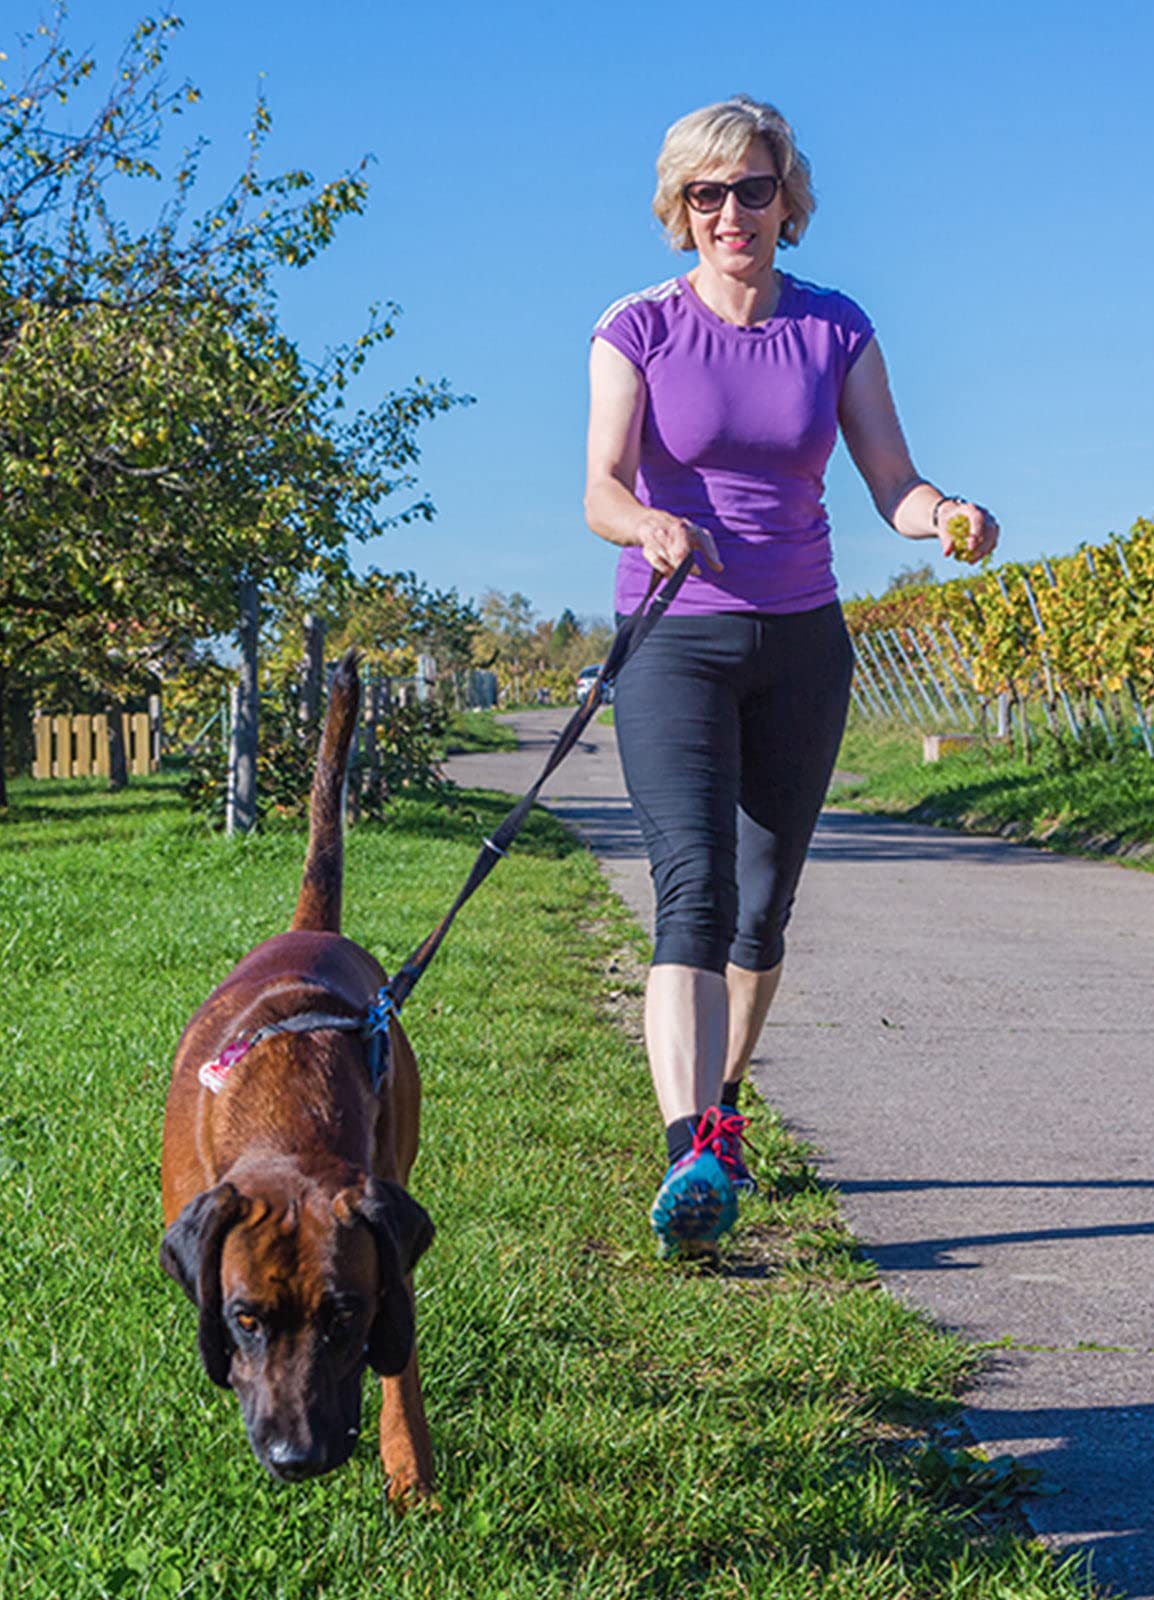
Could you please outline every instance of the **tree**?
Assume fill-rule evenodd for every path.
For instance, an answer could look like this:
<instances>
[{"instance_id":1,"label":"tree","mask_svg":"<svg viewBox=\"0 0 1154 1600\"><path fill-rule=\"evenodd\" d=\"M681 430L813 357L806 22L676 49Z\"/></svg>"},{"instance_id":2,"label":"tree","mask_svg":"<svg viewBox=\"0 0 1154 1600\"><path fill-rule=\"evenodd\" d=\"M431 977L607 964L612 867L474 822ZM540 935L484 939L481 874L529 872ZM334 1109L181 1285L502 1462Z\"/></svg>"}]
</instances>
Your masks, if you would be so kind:
<instances>
[{"instance_id":1,"label":"tree","mask_svg":"<svg viewBox=\"0 0 1154 1600\"><path fill-rule=\"evenodd\" d=\"M274 279L279 269L305 267L329 243L340 220L362 212L367 194L364 164L322 185L301 170L264 178L259 161L271 122L263 100L255 109L246 166L226 198L194 218L190 212L201 146L186 150L155 219L141 232L114 215L113 198L128 183L164 182L153 158L168 118L196 102L194 87L166 88L160 71L178 20L143 21L129 42L108 95L77 133L55 123L96 69L91 56L74 57L63 40L61 14L38 32L35 57L17 88L0 86L0 755L3 751L3 706L13 686L47 650L82 660L85 673L114 685L193 639L235 624L239 584L346 571L348 538L369 538L393 522L433 515L425 497L388 516L382 503L412 489L418 424L458 402L444 383L417 382L347 415L345 393L373 350L394 334L396 307L375 308L361 336L310 365L278 325Z\"/></svg>"},{"instance_id":2,"label":"tree","mask_svg":"<svg viewBox=\"0 0 1154 1600\"><path fill-rule=\"evenodd\" d=\"M937 583L937 574L932 564L927 562L920 565L908 565L903 567L890 577L885 593L906 589L923 587Z\"/></svg>"},{"instance_id":3,"label":"tree","mask_svg":"<svg viewBox=\"0 0 1154 1600\"><path fill-rule=\"evenodd\" d=\"M570 608L566 607L554 625L548 643L548 653L551 664L558 666L567 665L569 656L575 641L581 637L581 631L576 617Z\"/></svg>"},{"instance_id":4,"label":"tree","mask_svg":"<svg viewBox=\"0 0 1154 1600\"><path fill-rule=\"evenodd\" d=\"M484 641L491 658L515 663L524 656L533 638L533 620L534 610L530 600L518 592L508 595L496 590L488 590L481 596L480 613L484 631Z\"/></svg>"},{"instance_id":5,"label":"tree","mask_svg":"<svg viewBox=\"0 0 1154 1600\"><path fill-rule=\"evenodd\" d=\"M293 588L277 597L272 618L271 656L275 675L283 681L297 678L302 665L305 616L312 615L324 626L327 655L335 657L354 645L368 664L395 675L408 675L414 670L417 653L434 655L444 675L470 666L473 641L482 623L473 603L461 599L456 590L434 590L411 573L385 574L372 567L362 576L345 574L322 585Z\"/></svg>"}]
</instances>

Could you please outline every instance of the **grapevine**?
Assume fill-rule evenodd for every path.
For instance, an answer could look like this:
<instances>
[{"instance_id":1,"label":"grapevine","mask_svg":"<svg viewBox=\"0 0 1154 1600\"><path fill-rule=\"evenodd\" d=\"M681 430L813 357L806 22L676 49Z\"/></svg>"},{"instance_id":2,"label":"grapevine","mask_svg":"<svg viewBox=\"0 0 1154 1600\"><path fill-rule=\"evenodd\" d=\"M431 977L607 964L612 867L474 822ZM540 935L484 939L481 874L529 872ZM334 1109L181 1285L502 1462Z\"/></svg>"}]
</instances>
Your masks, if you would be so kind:
<instances>
[{"instance_id":1,"label":"grapevine","mask_svg":"<svg viewBox=\"0 0 1154 1600\"><path fill-rule=\"evenodd\" d=\"M1125 738L1140 737L1151 750L1148 724L1154 721L1154 522L1140 518L1125 537L1113 535L1101 545L1080 547L1073 555L1023 564L1011 563L948 581L848 602L844 612L852 635L878 640L896 636L907 641L909 658L933 664L985 702L998 695L1041 704L1051 727L1107 721ZM968 519L960 512L947 523L955 557L969 563ZM868 670L869 654L859 647L859 662Z\"/></svg>"}]
</instances>

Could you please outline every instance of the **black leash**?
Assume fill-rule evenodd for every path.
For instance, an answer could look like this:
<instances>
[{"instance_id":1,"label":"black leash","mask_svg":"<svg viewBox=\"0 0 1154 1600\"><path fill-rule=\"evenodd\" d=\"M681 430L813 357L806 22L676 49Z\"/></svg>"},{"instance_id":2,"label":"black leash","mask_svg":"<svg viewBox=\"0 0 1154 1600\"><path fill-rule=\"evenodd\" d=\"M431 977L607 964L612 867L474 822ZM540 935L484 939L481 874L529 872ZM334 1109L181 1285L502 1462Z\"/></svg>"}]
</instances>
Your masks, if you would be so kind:
<instances>
[{"instance_id":1,"label":"black leash","mask_svg":"<svg viewBox=\"0 0 1154 1600\"><path fill-rule=\"evenodd\" d=\"M438 950L457 914L509 849L510 844L520 830L543 785L570 752L602 702L606 689L611 686L624 666L659 621L683 585L695 557L688 555L654 595L661 580L654 572L646 594L632 615L619 626L601 671L585 699L560 734L539 777L522 799L512 808L490 838L486 838L461 891L440 924L419 945L378 995L364 1027L368 1036L386 1030L389 1016L398 1012Z\"/></svg>"},{"instance_id":2,"label":"black leash","mask_svg":"<svg viewBox=\"0 0 1154 1600\"><path fill-rule=\"evenodd\" d=\"M232 1068L253 1046L274 1035L329 1030L358 1033L366 1044L366 1060L373 1089L378 1092L389 1072L389 1025L436 954L457 914L501 859L520 830L544 783L571 751L625 664L653 629L679 591L695 558L690 554L658 589L659 576L654 572L646 594L634 613L619 626L604 664L588 694L560 734L539 777L523 798L512 808L490 838L486 838L465 883L445 917L382 988L364 1013L351 1016L313 1011L292 1016L231 1042L215 1060L204 1064L198 1072L200 1082L215 1093L220 1093Z\"/></svg>"}]
</instances>

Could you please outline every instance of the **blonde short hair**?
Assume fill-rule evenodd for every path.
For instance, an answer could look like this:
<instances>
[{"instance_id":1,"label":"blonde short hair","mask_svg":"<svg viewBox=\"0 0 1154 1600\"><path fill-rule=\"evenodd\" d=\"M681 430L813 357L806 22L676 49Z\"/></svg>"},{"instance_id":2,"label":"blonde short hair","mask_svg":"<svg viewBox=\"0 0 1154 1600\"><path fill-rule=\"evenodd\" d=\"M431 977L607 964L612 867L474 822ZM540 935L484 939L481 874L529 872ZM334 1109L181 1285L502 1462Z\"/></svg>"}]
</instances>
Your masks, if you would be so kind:
<instances>
[{"instance_id":1,"label":"blonde short hair","mask_svg":"<svg viewBox=\"0 0 1154 1600\"><path fill-rule=\"evenodd\" d=\"M806 229L815 208L809 162L796 145L792 128L777 108L744 95L737 95L684 116L669 128L657 160L658 183L652 206L674 249L694 250L682 187L706 169L739 162L755 139L761 138L769 149L782 182L787 214L779 240L784 245L797 245Z\"/></svg>"}]
</instances>

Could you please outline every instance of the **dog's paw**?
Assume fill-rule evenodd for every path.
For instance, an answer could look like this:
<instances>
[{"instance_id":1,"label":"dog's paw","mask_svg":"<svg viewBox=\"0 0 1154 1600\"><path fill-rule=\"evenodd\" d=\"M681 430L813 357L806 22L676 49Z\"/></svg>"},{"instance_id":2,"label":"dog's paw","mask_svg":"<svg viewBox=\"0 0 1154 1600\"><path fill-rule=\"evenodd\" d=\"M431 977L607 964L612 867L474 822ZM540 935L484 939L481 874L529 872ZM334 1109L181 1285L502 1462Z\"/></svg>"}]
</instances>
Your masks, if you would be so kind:
<instances>
[{"instance_id":1,"label":"dog's paw","mask_svg":"<svg viewBox=\"0 0 1154 1600\"><path fill-rule=\"evenodd\" d=\"M390 1509L399 1514L420 1510L429 1513L441 1513L442 1507L432 1484L412 1468L402 1468L389 1474L386 1493Z\"/></svg>"}]
</instances>

